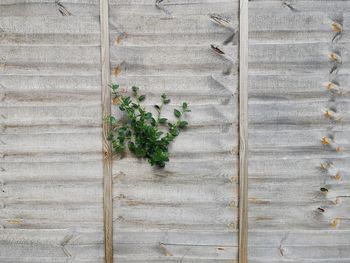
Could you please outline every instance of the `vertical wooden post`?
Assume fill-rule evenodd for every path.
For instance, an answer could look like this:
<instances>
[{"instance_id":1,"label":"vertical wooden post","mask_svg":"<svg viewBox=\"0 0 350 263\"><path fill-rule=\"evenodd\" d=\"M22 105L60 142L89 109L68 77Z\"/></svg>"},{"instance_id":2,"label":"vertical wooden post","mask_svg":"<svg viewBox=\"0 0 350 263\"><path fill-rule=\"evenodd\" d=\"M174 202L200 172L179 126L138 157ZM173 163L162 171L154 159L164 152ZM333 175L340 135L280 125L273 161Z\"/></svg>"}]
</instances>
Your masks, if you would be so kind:
<instances>
[{"instance_id":1,"label":"vertical wooden post","mask_svg":"<svg viewBox=\"0 0 350 263\"><path fill-rule=\"evenodd\" d=\"M248 159L247 161L248 155L248 0L240 0L240 8L239 12L240 16L239 58L240 63L239 68L239 122L239 176L239 263L248 263Z\"/></svg>"},{"instance_id":2,"label":"vertical wooden post","mask_svg":"<svg viewBox=\"0 0 350 263\"><path fill-rule=\"evenodd\" d=\"M103 147L103 200L104 222L104 234L105 256L105 263L113 263L113 223L112 184L112 161L111 146L107 138L110 126L106 121L103 121L102 133ZM109 41L108 15L108 8L109 0L100 0L100 17L101 39L101 68L102 102L102 114L104 120L111 112L111 98L109 85L110 79Z\"/></svg>"}]
</instances>

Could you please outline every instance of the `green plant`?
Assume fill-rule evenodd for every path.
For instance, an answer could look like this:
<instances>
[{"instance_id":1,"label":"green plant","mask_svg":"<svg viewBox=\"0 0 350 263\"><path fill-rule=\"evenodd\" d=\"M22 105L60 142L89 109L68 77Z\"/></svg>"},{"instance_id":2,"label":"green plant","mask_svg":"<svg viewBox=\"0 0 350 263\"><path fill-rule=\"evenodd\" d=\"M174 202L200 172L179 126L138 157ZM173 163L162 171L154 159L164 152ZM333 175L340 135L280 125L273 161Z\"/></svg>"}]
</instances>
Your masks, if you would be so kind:
<instances>
[{"instance_id":1,"label":"green plant","mask_svg":"<svg viewBox=\"0 0 350 263\"><path fill-rule=\"evenodd\" d=\"M119 91L119 85L113 84L111 87L114 104L119 105L119 109L124 113L124 117L120 122L113 116L108 116L107 119L111 127L108 138L111 142L114 153L124 153L127 147L135 156L142 158L147 158L151 166L164 167L165 163L169 161L169 154L168 149L169 145L179 134L181 130L187 127L188 123L183 118L184 114L190 111L186 102L183 102L180 109L174 109L174 114L177 120L171 123L167 118L162 117L162 111L164 106L170 103L170 100L164 93L161 97L161 101L160 105L154 105L156 112L156 117L139 104L146 99L146 95L139 95L139 87L132 87L133 99L129 96L123 96Z\"/></svg>"}]
</instances>

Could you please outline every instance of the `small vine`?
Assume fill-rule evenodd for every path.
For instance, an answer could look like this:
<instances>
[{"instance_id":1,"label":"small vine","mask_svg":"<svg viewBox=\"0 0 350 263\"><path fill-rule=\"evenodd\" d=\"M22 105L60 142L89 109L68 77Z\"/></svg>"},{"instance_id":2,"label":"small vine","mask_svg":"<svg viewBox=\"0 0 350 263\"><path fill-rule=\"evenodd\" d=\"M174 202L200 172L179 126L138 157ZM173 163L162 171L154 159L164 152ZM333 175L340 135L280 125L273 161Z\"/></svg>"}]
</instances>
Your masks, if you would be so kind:
<instances>
[{"instance_id":1,"label":"small vine","mask_svg":"<svg viewBox=\"0 0 350 263\"><path fill-rule=\"evenodd\" d=\"M171 142L179 135L180 131L184 129L188 126L188 122L183 119L184 115L189 112L188 103L183 102L180 109L174 109L174 114L177 120L172 122L162 116L162 110L170 101L166 94L161 95L161 103L158 105L154 105L156 112L156 117L144 108L140 103L146 100L146 95L139 95L139 88L134 86L132 88L133 97L123 96L119 91L119 85L112 83L111 87L113 99L113 103L119 105L119 109L123 112L124 117L121 121L117 121L116 117L109 115L106 120L110 123L110 128L108 140L111 141L113 152L119 154L124 153L127 149L137 157L142 158L146 158L152 166L164 167L165 163L169 161L169 154L168 149Z\"/></svg>"}]
</instances>

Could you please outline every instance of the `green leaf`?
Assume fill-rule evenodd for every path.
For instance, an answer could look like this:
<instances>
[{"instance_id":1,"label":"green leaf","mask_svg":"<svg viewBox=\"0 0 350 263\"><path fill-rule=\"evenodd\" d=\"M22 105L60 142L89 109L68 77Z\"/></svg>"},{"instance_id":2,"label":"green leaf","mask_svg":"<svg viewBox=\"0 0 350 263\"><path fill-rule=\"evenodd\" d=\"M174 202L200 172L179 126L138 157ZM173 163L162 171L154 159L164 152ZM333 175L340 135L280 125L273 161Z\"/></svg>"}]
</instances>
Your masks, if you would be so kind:
<instances>
[{"instance_id":1,"label":"green leaf","mask_svg":"<svg viewBox=\"0 0 350 263\"><path fill-rule=\"evenodd\" d=\"M156 120L153 118L151 118L151 124L152 126L156 126Z\"/></svg>"},{"instance_id":2,"label":"green leaf","mask_svg":"<svg viewBox=\"0 0 350 263\"><path fill-rule=\"evenodd\" d=\"M131 102L131 98L129 97L124 97L123 99L122 97L122 102L127 105L129 105Z\"/></svg>"},{"instance_id":3,"label":"green leaf","mask_svg":"<svg viewBox=\"0 0 350 263\"><path fill-rule=\"evenodd\" d=\"M180 121L178 125L178 127L182 129L186 127L188 124L188 122L186 121Z\"/></svg>"},{"instance_id":4,"label":"green leaf","mask_svg":"<svg viewBox=\"0 0 350 263\"><path fill-rule=\"evenodd\" d=\"M119 89L119 85L115 84L111 84L113 85L110 85L112 91L115 92Z\"/></svg>"},{"instance_id":5,"label":"green leaf","mask_svg":"<svg viewBox=\"0 0 350 263\"><path fill-rule=\"evenodd\" d=\"M134 152L136 155L136 156L140 157L144 157L145 155L145 150L141 148L137 147L136 147Z\"/></svg>"},{"instance_id":6,"label":"green leaf","mask_svg":"<svg viewBox=\"0 0 350 263\"><path fill-rule=\"evenodd\" d=\"M132 134L130 130L127 130L125 134L126 138L129 139L131 138Z\"/></svg>"},{"instance_id":7,"label":"green leaf","mask_svg":"<svg viewBox=\"0 0 350 263\"><path fill-rule=\"evenodd\" d=\"M165 162L163 161L156 164L161 168L165 167Z\"/></svg>"},{"instance_id":8,"label":"green leaf","mask_svg":"<svg viewBox=\"0 0 350 263\"><path fill-rule=\"evenodd\" d=\"M138 97L138 100L141 102L145 100L146 96L144 95L142 95Z\"/></svg>"},{"instance_id":9,"label":"green leaf","mask_svg":"<svg viewBox=\"0 0 350 263\"><path fill-rule=\"evenodd\" d=\"M182 117L181 116L181 112L179 110L175 109L174 110L174 115L178 118Z\"/></svg>"},{"instance_id":10,"label":"green leaf","mask_svg":"<svg viewBox=\"0 0 350 263\"><path fill-rule=\"evenodd\" d=\"M146 119L148 120L152 118L152 113L148 112L147 112L145 116L145 120Z\"/></svg>"},{"instance_id":11,"label":"green leaf","mask_svg":"<svg viewBox=\"0 0 350 263\"><path fill-rule=\"evenodd\" d=\"M125 126L121 126L118 131L121 133L124 133L128 128Z\"/></svg>"},{"instance_id":12,"label":"green leaf","mask_svg":"<svg viewBox=\"0 0 350 263\"><path fill-rule=\"evenodd\" d=\"M136 95L139 90L139 88L135 86L133 86L132 89L133 93Z\"/></svg>"},{"instance_id":13,"label":"green leaf","mask_svg":"<svg viewBox=\"0 0 350 263\"><path fill-rule=\"evenodd\" d=\"M165 124L166 123L168 119L166 118L160 118L158 122L161 124Z\"/></svg>"},{"instance_id":14,"label":"green leaf","mask_svg":"<svg viewBox=\"0 0 350 263\"><path fill-rule=\"evenodd\" d=\"M170 132L172 136L176 137L177 135L178 137L179 132L180 131L176 128L172 128Z\"/></svg>"},{"instance_id":15,"label":"green leaf","mask_svg":"<svg viewBox=\"0 0 350 263\"><path fill-rule=\"evenodd\" d=\"M125 149L126 148L122 145L118 144L114 145L113 144L113 148L116 153L120 153L124 151Z\"/></svg>"},{"instance_id":16,"label":"green leaf","mask_svg":"<svg viewBox=\"0 0 350 263\"><path fill-rule=\"evenodd\" d=\"M105 118L105 122L106 121L111 124L111 125L116 123L117 122L115 117L113 116L108 116Z\"/></svg>"},{"instance_id":17,"label":"green leaf","mask_svg":"<svg viewBox=\"0 0 350 263\"><path fill-rule=\"evenodd\" d=\"M112 141L114 138L113 132L109 132L107 138L107 140Z\"/></svg>"},{"instance_id":18,"label":"green leaf","mask_svg":"<svg viewBox=\"0 0 350 263\"><path fill-rule=\"evenodd\" d=\"M151 166L164 167L169 160L169 153L168 151L170 143L179 135L180 131L188 125L188 123L181 119L183 112L189 111L187 103L183 103L181 110L174 109L174 115L179 119L174 123L169 123L167 118L161 118L161 112L164 105L170 102L165 93L161 95L162 104L154 106L158 113L158 120L156 120L151 112L147 112L145 108L140 105L141 101L145 100L145 95L138 96L139 87L133 86L132 89L134 96L123 96L122 94L118 94L119 104L119 108L123 113L123 122L122 126L116 125L112 125L107 139L111 141L113 152L118 153L124 152L126 146L136 157L147 158ZM113 116L108 116L105 120L113 123L117 123L117 119ZM168 125L169 129L165 135L163 131L164 127L158 128L160 124ZM115 85L113 89L117 91L119 86Z\"/></svg>"}]
</instances>

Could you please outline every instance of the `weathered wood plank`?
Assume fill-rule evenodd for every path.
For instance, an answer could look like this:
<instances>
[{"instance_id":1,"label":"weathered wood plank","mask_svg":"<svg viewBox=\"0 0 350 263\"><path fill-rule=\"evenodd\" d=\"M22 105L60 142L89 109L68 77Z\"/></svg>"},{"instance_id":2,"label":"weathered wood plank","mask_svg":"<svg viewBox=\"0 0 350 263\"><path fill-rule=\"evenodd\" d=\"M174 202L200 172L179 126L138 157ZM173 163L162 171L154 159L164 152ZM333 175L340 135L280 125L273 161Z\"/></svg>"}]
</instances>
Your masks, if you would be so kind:
<instances>
[{"instance_id":1,"label":"weathered wood plank","mask_svg":"<svg viewBox=\"0 0 350 263\"><path fill-rule=\"evenodd\" d=\"M235 262L237 257L237 140L237 83L237 37L235 31L238 24L238 1L164 1L156 5L151 1L111 1L110 2L111 51L112 80L123 87L137 85L147 97L146 103L148 107L158 102L158 97L165 92L172 100L172 104L164 111L164 116L173 119L171 109L184 101L188 102L192 111L186 117L190 124L186 132L182 133L172 145L170 150L171 160L164 169L151 168L146 160L137 160L127 153L122 159L117 158L113 163L113 173L115 184L115 197L114 206L118 208L114 215L116 230L115 257L118 262L170 262L174 261L191 262ZM210 17L214 11L224 18L230 20L231 26L226 28L216 24ZM217 253L213 247L224 230L228 248L219 248ZM191 231L190 235L182 234L177 241L168 237L179 230L187 232ZM224 50L225 56L217 55L210 44L218 44L220 49ZM160 233L151 233L144 237L144 232L156 228ZM167 249L173 251L173 256L165 256ZM129 240L130 244L123 244L118 240ZM117 238L124 231L125 239ZM198 246L199 242L209 246ZM228 38L232 38L227 43L223 44Z\"/></svg>"},{"instance_id":2,"label":"weathered wood plank","mask_svg":"<svg viewBox=\"0 0 350 263\"><path fill-rule=\"evenodd\" d=\"M7 5L24 4L23 3L29 4L42 3L52 4L56 3L56 0L3 0L1 3L1 4L6 6ZM98 0L60 0L61 3L66 4L66 3L71 4L92 4L97 6L99 2Z\"/></svg>"},{"instance_id":3,"label":"weathered wood plank","mask_svg":"<svg viewBox=\"0 0 350 263\"><path fill-rule=\"evenodd\" d=\"M88 3L88 1L85 1L86 3L75 1L75 4L72 0L70 4L68 1L60 1L63 7L59 5L54 1L31 1L14 1L11 3L5 1L0 4L1 6L0 13L2 17L7 16L23 16L27 17L44 16L52 16L63 17L63 14L59 11L63 8L67 11L73 16L77 17L90 16L99 16L99 11L97 5L98 5L97 1Z\"/></svg>"},{"instance_id":4,"label":"weathered wood plank","mask_svg":"<svg viewBox=\"0 0 350 263\"><path fill-rule=\"evenodd\" d=\"M164 1L164 4L169 5L177 5L183 8L186 8L188 4L196 5L200 7L204 4L214 4L218 5L218 3L232 3L232 1L226 0L190 0L192 1L186 0L177 0L171 1L168 0ZM154 6L154 1L150 0L130 0L126 2L122 0L111 0L110 4L113 6L114 5L150 5ZM236 5L238 5L237 1L236 3L235 1Z\"/></svg>"},{"instance_id":5,"label":"weathered wood plank","mask_svg":"<svg viewBox=\"0 0 350 263\"><path fill-rule=\"evenodd\" d=\"M110 126L107 122L103 120L111 114L111 98L109 85L110 79L110 62L109 39L109 27L108 25L109 13L108 9L109 5L109 0L100 0L100 16L101 38L101 86L102 92L101 96L102 102L102 114L103 127L102 132L103 154L103 200L104 222L104 254L106 263L113 263L113 206L112 167L112 152L110 143L107 138L109 132Z\"/></svg>"},{"instance_id":6,"label":"weathered wood plank","mask_svg":"<svg viewBox=\"0 0 350 263\"><path fill-rule=\"evenodd\" d=\"M138 243L143 244L155 244L159 243L168 244L174 244L191 245L195 244L203 246L217 245L228 246L237 246L238 241L236 232L227 230L225 231L202 230L180 229L176 229L166 230L159 228L149 229L129 228L122 229L116 229L115 231L120 234L118 238L117 236L116 242L122 244L134 244Z\"/></svg>"},{"instance_id":7,"label":"weathered wood plank","mask_svg":"<svg viewBox=\"0 0 350 263\"><path fill-rule=\"evenodd\" d=\"M327 14L334 15L340 12L345 12L349 9L350 5L347 1L337 0L331 2L322 0L310 0L292 1L292 3L286 2L282 2L278 0L255 0L251 1L250 0L249 9L253 11L258 10L262 12L270 12L273 10L278 10L282 12L287 12L291 13L293 11L303 12L308 13L319 12L323 12Z\"/></svg>"},{"instance_id":8,"label":"weathered wood plank","mask_svg":"<svg viewBox=\"0 0 350 263\"><path fill-rule=\"evenodd\" d=\"M44 63L57 65L61 63L71 64L90 65L95 65L97 68L99 65L99 57L100 47L86 47L82 46L74 47L75 46L63 48L61 47L37 46L19 46L15 48L7 46L0 46L0 50L3 54L2 58L2 62L9 66L12 64L16 65L25 64L29 63L33 65L41 63Z\"/></svg>"},{"instance_id":9,"label":"weathered wood plank","mask_svg":"<svg viewBox=\"0 0 350 263\"><path fill-rule=\"evenodd\" d=\"M20 258L24 255L29 258L33 258L38 257L38 258L43 257L50 255L50 261L53 262L51 258L67 258L71 257L79 259L83 259L100 258L102 257L101 251L101 247L103 247L103 244L95 245L97 244L89 245L74 246L68 245L63 246L37 245L25 245L17 244L14 246L11 244L1 244L0 249L1 257L8 258Z\"/></svg>"},{"instance_id":10,"label":"weathered wood plank","mask_svg":"<svg viewBox=\"0 0 350 263\"><path fill-rule=\"evenodd\" d=\"M313 96L313 98L307 99L300 99L275 101L277 100L270 98L272 99L263 98L263 101L258 98L253 100L252 98L249 104L252 108L249 115L250 122L257 124L262 124L266 125L271 124L276 125L277 122L280 125L286 124L299 125L303 125L308 124L309 130L314 125L316 127L332 125L334 127L341 127L349 122L350 104L349 105L350 100L342 98L336 100L338 102L329 101L329 97L321 98ZM329 117L325 116L325 112L332 110L333 117Z\"/></svg>"},{"instance_id":11,"label":"weathered wood plank","mask_svg":"<svg viewBox=\"0 0 350 263\"><path fill-rule=\"evenodd\" d=\"M127 204L130 203L132 206L134 199L136 204L139 203L141 204L147 201L150 203L162 203L171 205L174 204L191 203L191 202L200 204L211 203L226 204L228 206L236 206L237 192L232 190L232 186L226 182L219 181L218 183L213 182L209 184L197 182L197 185L194 187L192 182L182 183L167 183L163 181L157 183L153 181L149 182L142 182L142 186L136 185L133 183L118 181L119 186L116 190L114 196L115 199Z\"/></svg>"},{"instance_id":12,"label":"weathered wood plank","mask_svg":"<svg viewBox=\"0 0 350 263\"><path fill-rule=\"evenodd\" d=\"M63 151L65 150L59 151L49 150L41 152L39 151L21 151L19 150L17 151L2 152L0 156L4 162L29 162L33 161L44 162L52 162L56 161L61 162L70 162L70 158L78 161L99 160L102 159L98 157L98 151L93 150L88 152L81 151L83 152L77 151ZM79 158L79 154L80 156L82 158Z\"/></svg>"},{"instance_id":13,"label":"weathered wood plank","mask_svg":"<svg viewBox=\"0 0 350 263\"><path fill-rule=\"evenodd\" d=\"M99 34L99 22L98 17L85 16L81 17L77 16L57 17L49 15L50 16L41 16L2 16L0 20L1 33L22 34L28 35L47 34L58 34L62 35L67 34L88 35L92 36L95 34Z\"/></svg>"},{"instance_id":14,"label":"weathered wood plank","mask_svg":"<svg viewBox=\"0 0 350 263\"><path fill-rule=\"evenodd\" d=\"M177 16L175 15L207 15L215 13L223 14L225 16L232 16L232 14L236 14L235 20L238 20L238 1L171 1L173 2L165 1L161 2L157 7L153 1L129 1L111 0L110 5L111 15L115 16L116 15L130 12L137 15L154 14L158 15L160 14Z\"/></svg>"},{"instance_id":15,"label":"weathered wood plank","mask_svg":"<svg viewBox=\"0 0 350 263\"><path fill-rule=\"evenodd\" d=\"M248 263L248 20L248 0L239 0L240 4L239 15L240 19L239 24L239 35L240 33L239 42L239 170L239 196L238 194L239 202L239 243L238 258L240 263Z\"/></svg>"},{"instance_id":16,"label":"weathered wood plank","mask_svg":"<svg viewBox=\"0 0 350 263\"><path fill-rule=\"evenodd\" d=\"M147 182L151 182L180 183L195 183L204 179L208 184L214 181L217 183L228 183L228 180L237 182L237 160L232 158L231 154L226 155L222 155L218 158L200 156L200 158L190 157L190 158L178 156L174 156L164 170L155 171L146 161L143 161L135 163L133 159L129 158L124 158L117 161L119 166L113 166L113 181L132 182L136 180L140 182L146 181Z\"/></svg>"},{"instance_id":17,"label":"weathered wood plank","mask_svg":"<svg viewBox=\"0 0 350 263\"><path fill-rule=\"evenodd\" d=\"M189 34L194 33L199 35L206 34L211 35L227 33L228 35L236 29L238 25L237 17L232 16L227 16L226 18L229 22L229 26L225 27L220 27L212 21L209 14L201 15L197 13L193 15L183 15L169 16L162 13L155 14L139 13L134 19L128 23L123 23L126 19L127 21L130 10L126 13L120 13L116 15L111 14L109 19L110 23L110 32L112 33L116 32L130 34L140 34L144 35L151 34L157 35L158 34ZM176 22L177 27L172 26ZM177 37L181 39L181 36Z\"/></svg>"},{"instance_id":18,"label":"weathered wood plank","mask_svg":"<svg viewBox=\"0 0 350 263\"><path fill-rule=\"evenodd\" d=\"M121 244L119 252L116 256L116 259L124 262L125 259L131 260L150 260L158 258L168 259L175 258L179 261L183 258L189 260L194 260L211 259L213 263L217 260L234 260L237 256L237 247L229 246L231 247L219 246L200 246L196 245L166 244L151 245L145 244L137 244L129 245Z\"/></svg>"},{"instance_id":19,"label":"weathered wood plank","mask_svg":"<svg viewBox=\"0 0 350 263\"><path fill-rule=\"evenodd\" d=\"M14 259L12 257L4 258L5 257L1 258L2 262L7 263L46 263L50 262L55 263L65 263L69 262L69 258L67 262L67 258L48 257L34 258L23 258L25 257ZM77 263L103 263L104 261L104 257L99 257L91 260L87 259L74 259L74 262ZM70 260L71 262L73 261L71 260Z\"/></svg>"},{"instance_id":20,"label":"weathered wood plank","mask_svg":"<svg viewBox=\"0 0 350 263\"><path fill-rule=\"evenodd\" d=\"M342 75L338 73L330 78L327 74L315 74L305 75L301 74L277 75L249 75L249 84L250 90L249 94L250 102L259 99L273 100L277 102L282 101L288 102L289 99L305 99L314 98L320 100L324 100L332 98L334 96L342 100L349 97L348 87L350 82L350 76L346 74ZM334 93L326 88L332 81L339 83L336 87L335 93Z\"/></svg>"},{"instance_id":21,"label":"weathered wood plank","mask_svg":"<svg viewBox=\"0 0 350 263\"><path fill-rule=\"evenodd\" d=\"M97 186L101 186L101 184L93 181L91 182L88 181L79 183L80 182L69 182L53 184L49 182L45 182L39 183L40 182L26 183L24 186L20 183L11 182L5 183L1 188L5 191L1 193L1 197L6 199L13 200L51 201L62 202L67 202L71 201L71 197L69 193L77 192L77 197L73 200L76 202L84 202L84 200L87 202L100 201L102 194Z\"/></svg>"},{"instance_id":22,"label":"weathered wood plank","mask_svg":"<svg viewBox=\"0 0 350 263\"><path fill-rule=\"evenodd\" d=\"M87 228L95 226L102 227L102 209L99 203L102 202L102 198L96 199L96 204L91 204L87 205L84 201L80 203L67 203L64 205L58 205L54 201L43 204L39 201L30 201L30 199L22 201L10 201L0 202L6 207L1 209L0 218L1 226L7 229L39 229L46 228L44 229L57 228L73 228L77 225ZM84 219L84 223L80 223L82 217ZM29 213L33 216L28 216Z\"/></svg>"},{"instance_id":23,"label":"weathered wood plank","mask_svg":"<svg viewBox=\"0 0 350 263\"><path fill-rule=\"evenodd\" d=\"M0 120L0 129L2 134L0 179L1 183L0 212L0 262L102 262L103 256L102 205L101 158L101 143L98 135L101 131L101 118L100 97L100 73L98 69L100 64L99 31L97 2L79 1L61 1L67 10L75 12L80 7L82 12L73 16L61 16L56 1L36 1L6 0L0 2L0 46L1 52L0 89L1 93ZM97 230L91 237L86 232Z\"/></svg>"},{"instance_id":24,"label":"weathered wood plank","mask_svg":"<svg viewBox=\"0 0 350 263\"><path fill-rule=\"evenodd\" d=\"M116 201L114 207L116 211L114 214L116 221L120 221L138 224L142 223L147 225L162 224L166 227L170 227L173 225L191 226L192 225L225 225L227 229L232 224L236 225L237 212L237 208L231 208L227 205L207 204L201 205L197 204L181 205L159 205L155 204L141 205L133 205L123 204Z\"/></svg>"},{"instance_id":25,"label":"weathered wood plank","mask_svg":"<svg viewBox=\"0 0 350 263\"><path fill-rule=\"evenodd\" d=\"M160 94L164 92L170 95L185 95L189 94L193 95L203 95L210 94L212 97L217 96L228 96L233 94L231 93L237 94L237 89L238 77L233 75L209 74L207 76L199 75L182 76L168 75L163 76L159 75L154 76L148 75L126 77L118 76L117 78L113 75L113 80L117 81L121 86L127 90L130 90L130 86L135 85L144 87L143 93L148 92L151 94ZM178 84L177 85L175 90L174 83ZM232 83L236 85L231 85Z\"/></svg>"},{"instance_id":26,"label":"weathered wood plank","mask_svg":"<svg viewBox=\"0 0 350 263\"><path fill-rule=\"evenodd\" d=\"M204 64L203 66L208 64L219 65L217 64L225 65L230 62L232 64L236 63L236 57L228 55L227 59L215 53L209 45L202 45L200 46L158 46L157 48L145 46L140 47L134 46L132 47L126 46L122 48L116 48L111 50L111 57L112 63L120 63L127 60L130 64L138 64L142 63L146 66L164 65L162 58L165 55L169 56L168 57L166 66L171 66L180 63L184 65L189 64ZM222 51L228 54L235 54L237 47L229 47L223 46ZM188 59L184 61L186 55Z\"/></svg>"},{"instance_id":27,"label":"weathered wood plank","mask_svg":"<svg viewBox=\"0 0 350 263\"><path fill-rule=\"evenodd\" d=\"M349 39L345 34L348 22L348 1L250 1L249 5L251 30L250 39L250 76L250 146L249 223L251 230L249 234L249 252L250 262L347 262L349 258L346 241L349 237L349 205L348 172L348 130L346 116L343 122L331 121L323 116L323 110L330 108L338 108L337 114L348 115L348 45ZM345 146L342 152L337 152L331 147L322 147L319 136L332 136ZM332 162L335 170L320 169L320 163ZM327 90L330 84L337 83L336 90ZM273 249L268 242L275 242ZM255 239L259 234L261 238Z\"/></svg>"},{"instance_id":28,"label":"weathered wood plank","mask_svg":"<svg viewBox=\"0 0 350 263\"><path fill-rule=\"evenodd\" d=\"M61 76L32 76L3 76L0 78L1 90L5 92L49 92L53 94L68 93L79 95L79 94L94 93L100 93L100 76L71 76L67 77ZM96 99L97 102L99 99Z\"/></svg>"},{"instance_id":29,"label":"weathered wood plank","mask_svg":"<svg viewBox=\"0 0 350 263\"><path fill-rule=\"evenodd\" d=\"M306 130L292 129L290 130L271 130L273 131L255 130L250 133L250 142L252 146L252 152L268 150L273 148L277 152L290 152L303 150L307 152L317 151L321 150L328 153L334 152L336 154L341 155L341 152L336 152L336 148L331 145L342 147L343 151L346 153L349 148L349 130L342 130L330 132L322 129L308 129ZM321 139L326 136L334 136L334 145L332 141L330 145L324 145L321 143ZM261 140L265 136L271 139L267 140Z\"/></svg>"}]
</instances>

